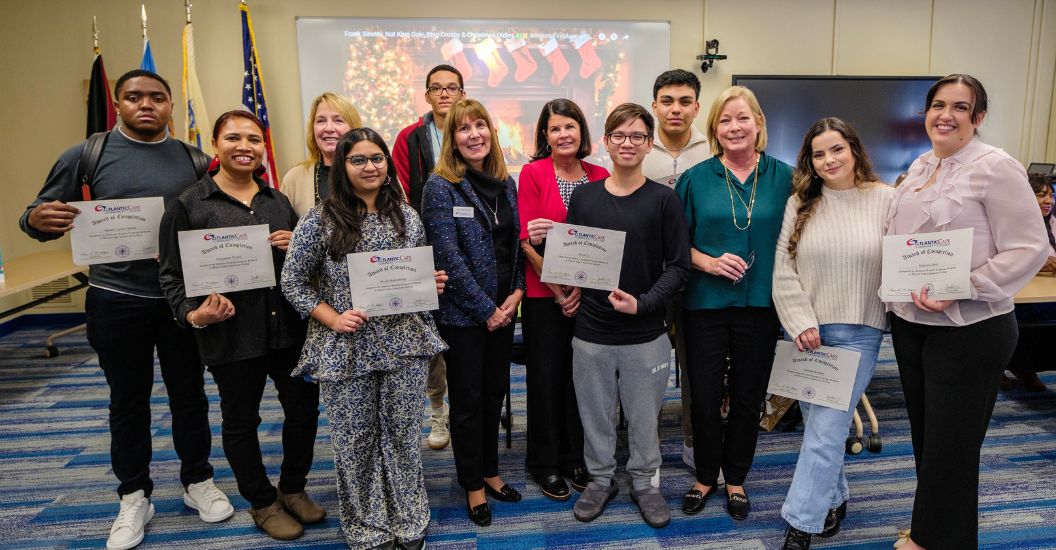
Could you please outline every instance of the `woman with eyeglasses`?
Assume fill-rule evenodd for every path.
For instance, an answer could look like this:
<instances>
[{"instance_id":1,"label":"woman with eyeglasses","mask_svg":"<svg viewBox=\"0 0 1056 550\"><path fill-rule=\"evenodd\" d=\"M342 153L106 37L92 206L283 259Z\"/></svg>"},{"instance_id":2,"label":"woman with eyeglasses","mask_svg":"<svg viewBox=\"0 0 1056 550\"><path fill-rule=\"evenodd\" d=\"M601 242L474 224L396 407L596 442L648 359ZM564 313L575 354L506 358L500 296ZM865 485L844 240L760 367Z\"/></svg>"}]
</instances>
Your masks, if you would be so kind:
<instances>
[{"instance_id":1,"label":"woman with eyeglasses","mask_svg":"<svg viewBox=\"0 0 1056 550\"><path fill-rule=\"evenodd\" d=\"M467 99L454 104L448 113L442 151L433 176L428 179L423 194L423 220L438 268L446 271L450 278L435 318L441 335L450 347L445 354L450 405L451 435L458 483L466 492L468 518L480 526L490 525L492 514L486 495L505 502L520 502L521 494L503 481L498 469L498 430L501 408L508 388L514 326L512 322L525 290L523 259L519 244L520 226L515 182L508 172L490 115L478 101Z\"/></svg>"},{"instance_id":2,"label":"woman with eyeglasses","mask_svg":"<svg viewBox=\"0 0 1056 550\"><path fill-rule=\"evenodd\" d=\"M308 117L306 143L309 155L307 159L290 169L281 180L281 192L289 198L298 216L302 216L312 207L318 204L330 195L330 172L335 156L336 145L341 136L353 128L357 128L363 125L359 114L353 105L344 97L330 92L325 92L313 100Z\"/></svg>"},{"instance_id":3,"label":"woman with eyeglasses","mask_svg":"<svg viewBox=\"0 0 1056 550\"><path fill-rule=\"evenodd\" d=\"M421 401L430 358L445 348L429 313L410 313L371 317L351 302L346 254L425 246L425 231L415 211L404 202L387 147L380 135L370 128L357 128L345 134L335 146L336 169L331 174L331 195L309 211L294 231L281 281L286 297L300 314L310 318L307 338L294 376L309 376L318 381L329 421L337 478L342 530L350 547L419 549L425 546L425 532L430 516L420 453ZM438 292L442 291L446 275L436 272Z\"/></svg>"},{"instance_id":4,"label":"woman with eyeglasses","mask_svg":"<svg viewBox=\"0 0 1056 550\"><path fill-rule=\"evenodd\" d=\"M767 142L765 117L753 93L745 87L731 86L716 97L709 112L707 133L713 157L684 172L675 186L689 227L693 268L685 290L684 311L687 367L692 395L691 409L695 452L695 482L683 499L682 510L689 515L699 513L717 486L721 470L726 480L726 512L737 521L747 518L751 504L743 486L754 458L761 407L766 391L780 324L770 295L775 251L786 201L791 193L792 167L764 153ZM729 410L725 425L719 412L728 386Z\"/></svg>"}]
</instances>

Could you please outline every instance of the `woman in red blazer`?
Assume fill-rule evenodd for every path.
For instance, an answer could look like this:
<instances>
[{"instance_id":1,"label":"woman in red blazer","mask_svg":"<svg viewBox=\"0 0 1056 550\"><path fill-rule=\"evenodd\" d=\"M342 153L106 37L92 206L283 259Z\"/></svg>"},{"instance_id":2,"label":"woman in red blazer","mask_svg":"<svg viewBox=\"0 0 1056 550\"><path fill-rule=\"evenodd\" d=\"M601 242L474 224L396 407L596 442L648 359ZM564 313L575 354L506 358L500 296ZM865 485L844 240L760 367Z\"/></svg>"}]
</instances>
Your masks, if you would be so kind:
<instances>
[{"instance_id":1,"label":"woman in red blazer","mask_svg":"<svg viewBox=\"0 0 1056 550\"><path fill-rule=\"evenodd\" d=\"M522 305L523 332L526 355L527 416L528 422L526 468L545 496L560 501L570 498L570 491L563 477L568 477L575 489L582 491L591 479L583 463L583 434L572 379L572 339L575 314L579 306L580 289L540 282L546 233L553 223L564 223L569 198L576 185L609 177L607 169L580 160L591 154L591 141L583 112L569 99L555 99L545 105L537 122L535 160L524 166L519 176L518 207L521 220L530 220L522 226L520 238L526 257L527 296Z\"/></svg>"}]
</instances>

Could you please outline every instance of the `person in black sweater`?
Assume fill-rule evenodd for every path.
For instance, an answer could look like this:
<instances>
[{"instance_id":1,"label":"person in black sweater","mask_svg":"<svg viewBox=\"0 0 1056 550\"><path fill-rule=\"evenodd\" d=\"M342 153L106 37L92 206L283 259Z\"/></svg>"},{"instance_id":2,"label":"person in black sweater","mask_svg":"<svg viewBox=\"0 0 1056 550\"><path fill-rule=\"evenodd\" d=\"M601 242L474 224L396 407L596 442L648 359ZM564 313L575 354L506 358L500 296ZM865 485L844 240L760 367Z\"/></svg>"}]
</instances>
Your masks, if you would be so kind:
<instances>
[{"instance_id":1,"label":"person in black sweater","mask_svg":"<svg viewBox=\"0 0 1056 550\"><path fill-rule=\"evenodd\" d=\"M688 232L677 196L668 188L643 176L641 167L645 154L649 151L654 129L653 117L641 106L629 103L618 106L605 121L605 144L614 164L611 177L579 186L570 198L566 223L627 233L618 288L608 291L583 289L573 342L573 375L585 439L584 459L593 479L574 507L574 516L581 521L593 521L618 491L614 481L617 399L621 405L629 426L630 457L626 468L633 479L631 495L647 524L661 528L670 522L670 513L660 491L649 482L662 462L656 424L669 378L671 346L666 333L664 304L687 280L690 266Z\"/></svg>"}]
</instances>

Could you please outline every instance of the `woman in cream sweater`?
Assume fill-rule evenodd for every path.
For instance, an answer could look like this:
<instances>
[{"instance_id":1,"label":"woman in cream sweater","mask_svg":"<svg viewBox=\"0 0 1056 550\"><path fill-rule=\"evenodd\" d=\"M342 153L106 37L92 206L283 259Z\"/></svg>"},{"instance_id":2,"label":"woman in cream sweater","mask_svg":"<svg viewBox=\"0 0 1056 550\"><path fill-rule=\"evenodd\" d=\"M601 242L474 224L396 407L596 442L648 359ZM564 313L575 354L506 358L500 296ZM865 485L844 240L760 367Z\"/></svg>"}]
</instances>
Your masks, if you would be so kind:
<instances>
[{"instance_id":1,"label":"woman in cream sweater","mask_svg":"<svg viewBox=\"0 0 1056 550\"><path fill-rule=\"evenodd\" d=\"M362 127L363 123L356 109L345 97L329 92L325 92L313 100L307 122L307 134L306 141L309 157L289 170L281 181L280 189L290 200L298 216L303 218L307 211L329 196L330 171L338 141L349 130Z\"/></svg>"},{"instance_id":2,"label":"woman in cream sweater","mask_svg":"<svg viewBox=\"0 0 1056 550\"><path fill-rule=\"evenodd\" d=\"M836 534L847 509L848 487L843 469L845 440L853 411L873 375L885 321L885 309L877 294L881 278L881 245L886 215L895 190L877 181L869 159L854 128L838 118L827 118L817 121L805 135L793 177L794 191L787 204L777 246L772 295L783 328L800 350L831 346L859 352L861 356L848 411L801 402L805 425L804 437L792 483L781 512L788 525L784 549L806 550L814 533L825 538Z\"/></svg>"}]
</instances>

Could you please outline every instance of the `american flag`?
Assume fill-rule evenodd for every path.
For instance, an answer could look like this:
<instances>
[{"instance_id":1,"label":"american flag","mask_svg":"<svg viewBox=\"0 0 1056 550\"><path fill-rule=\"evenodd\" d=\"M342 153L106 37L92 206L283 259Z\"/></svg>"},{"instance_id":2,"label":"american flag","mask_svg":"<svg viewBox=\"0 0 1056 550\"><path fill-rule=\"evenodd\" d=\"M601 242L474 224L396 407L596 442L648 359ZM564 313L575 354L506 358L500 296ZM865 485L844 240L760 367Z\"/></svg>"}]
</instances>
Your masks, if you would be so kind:
<instances>
[{"instance_id":1,"label":"american flag","mask_svg":"<svg viewBox=\"0 0 1056 550\"><path fill-rule=\"evenodd\" d=\"M266 105L263 80L260 73L259 63L251 21L247 4L243 1L240 5L242 27L244 62L244 73L242 101L245 109L252 112L260 119L264 126L264 137L266 149L266 157L263 165L265 169L264 181L275 188L279 187L273 143L270 130L270 123Z\"/></svg>"}]
</instances>

